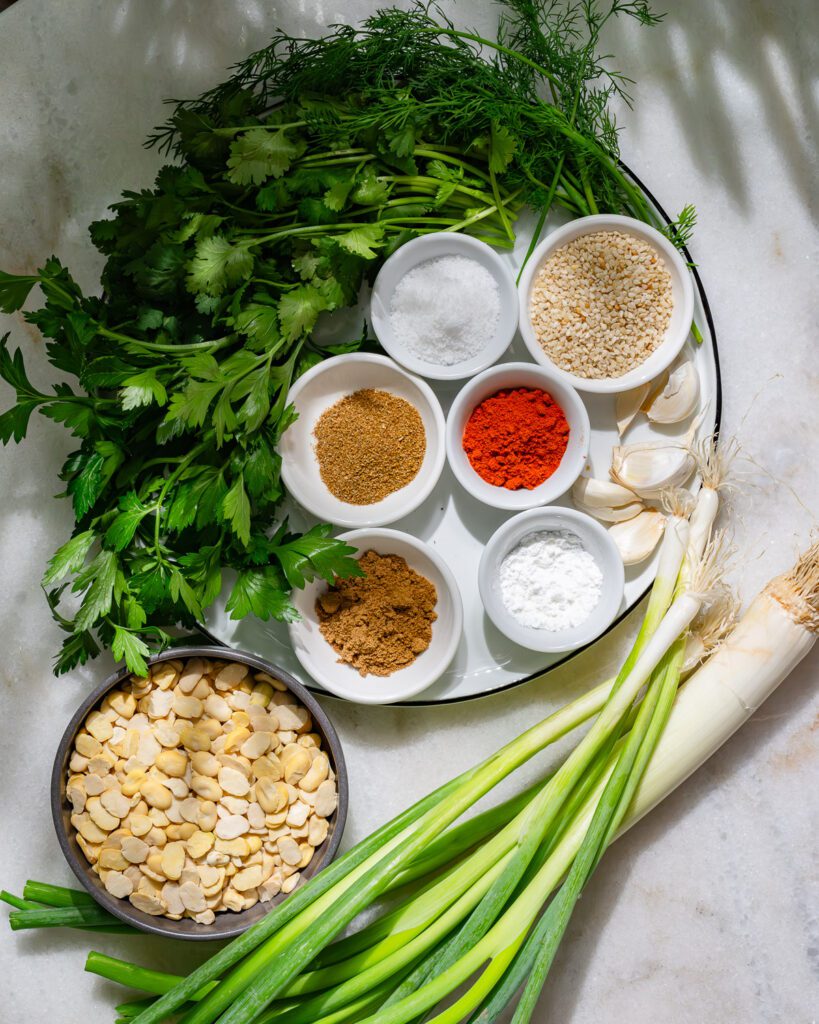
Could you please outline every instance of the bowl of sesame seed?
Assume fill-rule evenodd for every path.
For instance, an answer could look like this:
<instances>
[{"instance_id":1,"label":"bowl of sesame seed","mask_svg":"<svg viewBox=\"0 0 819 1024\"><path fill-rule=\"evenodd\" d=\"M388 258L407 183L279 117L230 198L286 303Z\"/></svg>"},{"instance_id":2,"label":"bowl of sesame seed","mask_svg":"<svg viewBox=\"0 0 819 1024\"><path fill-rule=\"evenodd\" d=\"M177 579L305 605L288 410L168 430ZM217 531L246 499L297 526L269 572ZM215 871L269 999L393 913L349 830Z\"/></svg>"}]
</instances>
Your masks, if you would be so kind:
<instances>
[{"instance_id":1,"label":"bowl of sesame seed","mask_svg":"<svg viewBox=\"0 0 819 1024\"><path fill-rule=\"evenodd\" d=\"M659 376L679 354L689 333L693 319L694 293L691 275L679 251L661 232L635 219L616 215L596 215L577 219L550 233L532 254L519 282L520 332L532 357L576 388L587 392L612 393L630 390Z\"/></svg>"}]
</instances>

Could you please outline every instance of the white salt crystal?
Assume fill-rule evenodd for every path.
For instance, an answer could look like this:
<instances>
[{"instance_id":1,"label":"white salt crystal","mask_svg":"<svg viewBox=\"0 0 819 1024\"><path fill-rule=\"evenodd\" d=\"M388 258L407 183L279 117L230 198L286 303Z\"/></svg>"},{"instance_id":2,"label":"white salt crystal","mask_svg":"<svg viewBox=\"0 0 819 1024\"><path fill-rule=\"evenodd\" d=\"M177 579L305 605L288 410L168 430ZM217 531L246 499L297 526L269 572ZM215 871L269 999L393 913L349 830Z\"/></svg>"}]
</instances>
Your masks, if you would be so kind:
<instances>
[{"instance_id":1,"label":"white salt crystal","mask_svg":"<svg viewBox=\"0 0 819 1024\"><path fill-rule=\"evenodd\" d=\"M446 256L428 260L416 266L401 279L393 294L390 311L390 326L394 335L417 358L430 363L449 366L474 357L490 342L496 330L500 312L500 298L498 286L491 273L475 260L461 256Z\"/></svg>"}]
</instances>

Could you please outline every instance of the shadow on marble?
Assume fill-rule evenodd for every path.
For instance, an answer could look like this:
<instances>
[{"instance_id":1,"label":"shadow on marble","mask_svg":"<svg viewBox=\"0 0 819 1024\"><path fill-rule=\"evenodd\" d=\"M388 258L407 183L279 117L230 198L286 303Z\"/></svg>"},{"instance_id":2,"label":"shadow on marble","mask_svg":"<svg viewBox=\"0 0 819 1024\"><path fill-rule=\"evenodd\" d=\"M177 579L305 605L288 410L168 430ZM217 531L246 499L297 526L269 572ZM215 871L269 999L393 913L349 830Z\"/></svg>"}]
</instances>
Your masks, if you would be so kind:
<instances>
[{"instance_id":1,"label":"shadow on marble","mask_svg":"<svg viewBox=\"0 0 819 1024\"><path fill-rule=\"evenodd\" d=\"M692 0L681 9L673 5L652 5L668 12L660 29L636 29L627 17L612 22L606 37L607 50L616 54L619 68L649 67L673 109L689 143L692 159L707 177L726 180L741 208L750 209L750 182L756 172L751 154L741 150L728 103L721 96L726 80L736 79L736 90L747 89L758 119L757 130L775 138L791 179L812 218L819 221L819 191L814 170L819 160L819 41L814 0L805 0L783 5L771 0L735 3L730 0ZM652 115L652 104L640 102L628 116L635 122Z\"/></svg>"}]
</instances>

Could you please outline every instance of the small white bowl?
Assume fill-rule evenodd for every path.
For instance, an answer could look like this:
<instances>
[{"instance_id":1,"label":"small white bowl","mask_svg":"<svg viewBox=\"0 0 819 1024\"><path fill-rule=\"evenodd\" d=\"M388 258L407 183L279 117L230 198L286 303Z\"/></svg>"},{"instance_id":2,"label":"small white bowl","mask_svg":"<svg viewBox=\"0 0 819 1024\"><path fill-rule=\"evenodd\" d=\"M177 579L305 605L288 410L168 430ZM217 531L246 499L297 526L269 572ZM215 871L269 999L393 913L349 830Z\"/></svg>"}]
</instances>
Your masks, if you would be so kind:
<instances>
[{"instance_id":1,"label":"small white bowl","mask_svg":"<svg viewBox=\"0 0 819 1024\"><path fill-rule=\"evenodd\" d=\"M591 643L611 624L621 607L624 591L624 568L619 552L605 528L586 514L571 509L552 507L526 511L507 520L491 537L484 550L479 566L479 591L487 614L496 627L513 642L531 650L554 653L577 649ZM500 567L507 554L532 532L563 529L575 533L599 565L603 579L601 598L586 620L578 626L560 632L524 626L513 617L502 602L499 584Z\"/></svg>"},{"instance_id":2,"label":"small white bowl","mask_svg":"<svg viewBox=\"0 0 819 1024\"><path fill-rule=\"evenodd\" d=\"M285 432L279 446L282 463L282 479L288 491L303 507L317 517L335 524L349 527L376 526L392 522L411 512L428 497L439 478L445 461L444 416L437 398L425 382L406 373L387 357L371 354L355 353L326 359L299 378L290 390L287 402L294 405L299 417ZM330 492L321 478L314 450L314 427L322 414L342 398L356 391L369 388L383 390L406 400L416 408L422 420L426 436L426 450L422 464L414 479L379 502L367 505L356 505L341 501Z\"/></svg>"},{"instance_id":3,"label":"small white bowl","mask_svg":"<svg viewBox=\"0 0 819 1024\"><path fill-rule=\"evenodd\" d=\"M680 253L662 233L647 224L629 217L605 214L579 218L550 233L535 249L524 270L518 286L520 333L533 359L540 364L548 367L563 380L579 390L596 393L616 393L629 390L654 379L667 368L681 351L692 325L694 310L694 288L690 273ZM630 234L651 244L663 258L671 277L673 308L670 322L663 341L644 362L620 377L597 379L584 378L562 369L553 362L539 344L529 313L531 292L536 274L546 260L559 248L583 235L601 231L617 231Z\"/></svg>"},{"instance_id":4,"label":"small white bowl","mask_svg":"<svg viewBox=\"0 0 819 1024\"><path fill-rule=\"evenodd\" d=\"M580 474L588 457L591 430L588 413L582 401L573 388L552 371L532 363L501 363L487 370L466 384L457 395L448 414L446 428L446 447L449 464L462 486L477 499L492 507L516 511L532 508L553 501L568 490ZM476 406L499 390L519 387L541 389L550 394L564 412L570 431L567 449L557 470L540 485L532 489L511 490L488 483L474 470L463 448L462 438L467 421Z\"/></svg>"},{"instance_id":5,"label":"small white bowl","mask_svg":"<svg viewBox=\"0 0 819 1024\"><path fill-rule=\"evenodd\" d=\"M399 363L414 373L434 380L457 380L472 376L497 361L512 341L518 322L518 303L514 280L509 266L489 245L470 236L453 232L437 232L418 237L403 245L385 261L375 280L370 301L370 320L380 344ZM473 259L491 273L498 285L500 302L499 320L493 337L483 349L470 359L447 365L428 362L415 356L391 329L390 310L393 294L399 282L411 269L428 260L454 255Z\"/></svg>"},{"instance_id":6,"label":"small white bowl","mask_svg":"<svg viewBox=\"0 0 819 1024\"><path fill-rule=\"evenodd\" d=\"M306 672L332 694L360 704L387 704L415 696L439 678L452 660L460 640L463 626L463 611L461 597L454 575L446 563L432 547L404 532L387 529L363 529L340 534L339 538L356 547L359 553L372 549L381 554L395 554L403 557L411 568L428 579L437 590L436 619L432 624L432 639L429 647L408 666L385 677L370 675L363 676L354 668L338 660L338 654L321 634L315 612L315 601L328 584L320 580L308 584L304 589L293 591L292 600L302 619L289 624L289 633L294 652Z\"/></svg>"}]
</instances>

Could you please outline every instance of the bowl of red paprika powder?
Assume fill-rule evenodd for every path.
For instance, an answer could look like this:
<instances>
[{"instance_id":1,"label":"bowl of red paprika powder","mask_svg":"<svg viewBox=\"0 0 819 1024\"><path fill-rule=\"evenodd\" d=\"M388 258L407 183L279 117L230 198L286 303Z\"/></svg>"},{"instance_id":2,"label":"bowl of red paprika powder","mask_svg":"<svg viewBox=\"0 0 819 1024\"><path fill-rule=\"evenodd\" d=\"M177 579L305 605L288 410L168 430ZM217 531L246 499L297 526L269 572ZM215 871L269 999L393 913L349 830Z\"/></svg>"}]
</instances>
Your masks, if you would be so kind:
<instances>
[{"instance_id":1,"label":"bowl of red paprika powder","mask_svg":"<svg viewBox=\"0 0 819 1024\"><path fill-rule=\"evenodd\" d=\"M492 507L518 511L543 505L555 500L570 488L582 471L588 456L590 437L590 423L584 404L575 390L545 368L529 363L503 363L490 368L470 381L457 395L447 419L446 444L449 463L460 484L474 497Z\"/></svg>"}]
</instances>

